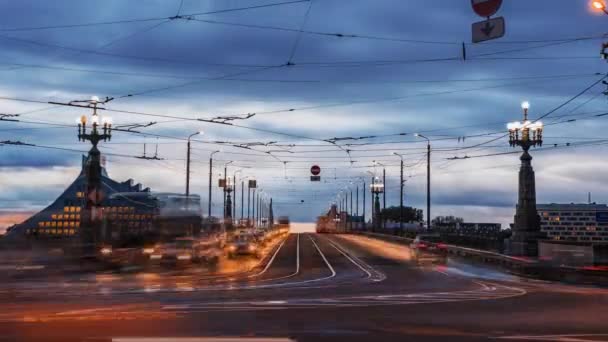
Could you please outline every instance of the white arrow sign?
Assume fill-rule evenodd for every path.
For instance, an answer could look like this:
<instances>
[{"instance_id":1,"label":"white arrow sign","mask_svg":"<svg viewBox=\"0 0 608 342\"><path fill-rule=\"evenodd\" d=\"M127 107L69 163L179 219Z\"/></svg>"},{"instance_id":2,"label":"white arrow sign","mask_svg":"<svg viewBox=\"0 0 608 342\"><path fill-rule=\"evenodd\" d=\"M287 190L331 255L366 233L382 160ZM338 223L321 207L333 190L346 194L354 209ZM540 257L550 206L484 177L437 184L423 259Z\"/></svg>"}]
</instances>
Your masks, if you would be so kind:
<instances>
[{"instance_id":1,"label":"white arrow sign","mask_svg":"<svg viewBox=\"0 0 608 342\"><path fill-rule=\"evenodd\" d=\"M505 22L503 17L496 18L474 23L472 26L472 42L477 43L489 40L500 38L505 35Z\"/></svg>"}]
</instances>

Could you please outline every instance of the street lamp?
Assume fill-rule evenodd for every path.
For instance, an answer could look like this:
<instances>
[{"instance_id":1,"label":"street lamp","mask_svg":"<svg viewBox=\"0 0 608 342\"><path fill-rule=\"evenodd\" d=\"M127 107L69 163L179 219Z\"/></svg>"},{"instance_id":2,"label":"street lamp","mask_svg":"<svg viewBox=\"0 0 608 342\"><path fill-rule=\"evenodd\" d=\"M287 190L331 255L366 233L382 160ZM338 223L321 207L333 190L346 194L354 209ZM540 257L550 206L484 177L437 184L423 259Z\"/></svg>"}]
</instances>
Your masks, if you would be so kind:
<instances>
[{"instance_id":1,"label":"street lamp","mask_svg":"<svg viewBox=\"0 0 608 342\"><path fill-rule=\"evenodd\" d=\"M604 1L599 0L596 0L591 2L592 7L596 10L600 10L604 12L606 14L608 14L608 12L606 9L606 3L605 5Z\"/></svg>"},{"instance_id":2,"label":"street lamp","mask_svg":"<svg viewBox=\"0 0 608 342\"><path fill-rule=\"evenodd\" d=\"M530 106L528 102L523 102L522 107L524 114L523 122L512 122L507 125L509 133L509 143L511 147L521 146L523 153L520 158L521 164L519 175L518 200L514 222L513 231L509 246L509 254L523 256L536 256L538 253L538 240L541 236L540 229L540 218L537 213L536 204L535 178L534 171L531 165L532 158L528 152L531 146L542 146L543 140L543 125L540 121L532 122L528 120L528 111Z\"/></svg>"},{"instance_id":3,"label":"street lamp","mask_svg":"<svg viewBox=\"0 0 608 342\"><path fill-rule=\"evenodd\" d=\"M227 181L228 178L227 173L227 166L233 163L233 161L229 161L224 164L223 190L223 205L224 209L223 214L224 219L225 219L229 216L227 215L229 211L226 206L227 204L227 190L228 192L227 186L228 182Z\"/></svg>"},{"instance_id":4,"label":"street lamp","mask_svg":"<svg viewBox=\"0 0 608 342\"><path fill-rule=\"evenodd\" d=\"M186 179L186 197L189 198L190 188L190 166L191 146L191 138L196 135L203 134L203 132L202 131L198 131L188 136L187 141L187 167L186 174L187 172Z\"/></svg>"},{"instance_id":5,"label":"street lamp","mask_svg":"<svg viewBox=\"0 0 608 342\"><path fill-rule=\"evenodd\" d=\"M524 114L524 118L522 122L517 121L509 123L507 127L509 131L509 142L511 147L521 146L523 150L527 152L531 146L542 146L543 123L539 121L534 122L528 121L528 112L530 105L527 101L522 103L522 107Z\"/></svg>"},{"instance_id":6,"label":"street lamp","mask_svg":"<svg viewBox=\"0 0 608 342\"><path fill-rule=\"evenodd\" d=\"M374 206L374 216L372 217L373 223L373 227L374 229L377 225L378 221L378 216L380 212L380 206L379 195L380 193L384 193L384 184L382 183L378 177L374 177L372 184L370 184L371 190L374 195L375 195Z\"/></svg>"},{"instance_id":7,"label":"street lamp","mask_svg":"<svg viewBox=\"0 0 608 342\"><path fill-rule=\"evenodd\" d=\"M210 154L209 163L209 170L208 199L208 216L209 220L211 218L212 198L212 187L213 189L212 178L213 159L213 155L220 152L218 149L217 151L215 151Z\"/></svg>"},{"instance_id":8,"label":"street lamp","mask_svg":"<svg viewBox=\"0 0 608 342\"><path fill-rule=\"evenodd\" d=\"M92 147L89 152L85 168L86 183L85 204L85 209L81 218L81 222L86 224L81 224L82 230L80 234L85 244L91 243L96 244L98 240L103 239L101 232L101 223L97 211L102 199L102 191L101 187L102 175L102 171L100 151L97 146L100 141L107 141L111 140L112 132L112 123L110 118L106 117L101 119L97 113L97 106L101 103L98 97L94 96L89 101L77 101L87 103L89 107L93 109L93 114L90 120L92 129L89 134L87 131L87 115L82 115L78 121L78 137L79 141L91 141Z\"/></svg>"},{"instance_id":9,"label":"street lamp","mask_svg":"<svg viewBox=\"0 0 608 342\"><path fill-rule=\"evenodd\" d=\"M393 152L392 154L399 157L401 161L400 162L400 196L399 217L399 228L401 234L403 231L403 203L404 181L403 176L404 164L404 160L403 155L400 154L396 152Z\"/></svg>"},{"instance_id":10,"label":"street lamp","mask_svg":"<svg viewBox=\"0 0 608 342\"><path fill-rule=\"evenodd\" d=\"M422 138L427 140L427 230L431 230L431 148L430 139L422 134L416 133L415 136Z\"/></svg>"}]
</instances>

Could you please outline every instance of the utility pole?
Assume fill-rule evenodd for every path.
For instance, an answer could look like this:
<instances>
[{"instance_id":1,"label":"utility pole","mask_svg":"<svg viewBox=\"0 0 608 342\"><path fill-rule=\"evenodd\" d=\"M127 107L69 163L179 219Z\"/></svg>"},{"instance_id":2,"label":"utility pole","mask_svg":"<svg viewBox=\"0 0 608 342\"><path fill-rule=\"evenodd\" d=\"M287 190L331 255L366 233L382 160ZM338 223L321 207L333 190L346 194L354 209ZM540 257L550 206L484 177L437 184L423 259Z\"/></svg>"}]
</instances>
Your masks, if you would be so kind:
<instances>
[{"instance_id":1,"label":"utility pole","mask_svg":"<svg viewBox=\"0 0 608 342\"><path fill-rule=\"evenodd\" d=\"M427 140L427 230L431 230L431 146L429 138L421 134L416 134L416 136Z\"/></svg>"},{"instance_id":2,"label":"utility pole","mask_svg":"<svg viewBox=\"0 0 608 342\"><path fill-rule=\"evenodd\" d=\"M191 138L194 136L202 133L201 131L197 131L189 136L187 140L187 150L186 181L186 193L187 203L189 202L190 186L190 170L191 150Z\"/></svg>"},{"instance_id":3,"label":"utility pole","mask_svg":"<svg viewBox=\"0 0 608 342\"><path fill-rule=\"evenodd\" d=\"M392 153L400 158L400 197L399 218L399 230L402 235L403 232L403 206L404 184L403 174L404 168L404 159L402 155L396 152Z\"/></svg>"},{"instance_id":4,"label":"utility pole","mask_svg":"<svg viewBox=\"0 0 608 342\"><path fill-rule=\"evenodd\" d=\"M350 211L352 217L353 215L353 192L351 188L350 193ZM352 230L352 218L350 221L350 230Z\"/></svg>"},{"instance_id":5,"label":"utility pole","mask_svg":"<svg viewBox=\"0 0 608 342\"><path fill-rule=\"evenodd\" d=\"M253 189L253 193L252 214L252 221L254 222L251 224L255 226L256 210L255 204L256 200L256 188Z\"/></svg>"},{"instance_id":6,"label":"utility pole","mask_svg":"<svg viewBox=\"0 0 608 342\"><path fill-rule=\"evenodd\" d=\"M366 212L366 202L365 198L366 190L365 192L366 184L364 180L363 182L363 187L362 191L363 195L363 216L363 221L364 227L366 224L365 216Z\"/></svg>"},{"instance_id":7,"label":"utility pole","mask_svg":"<svg viewBox=\"0 0 608 342\"><path fill-rule=\"evenodd\" d=\"M242 181L241 194L241 221L243 220L244 216L244 181Z\"/></svg>"},{"instance_id":8,"label":"utility pole","mask_svg":"<svg viewBox=\"0 0 608 342\"><path fill-rule=\"evenodd\" d=\"M221 151L215 151L210 154L209 165L209 179L208 186L208 216L209 220L211 218L212 198L212 190L213 186L212 181L213 158L214 153L218 153Z\"/></svg>"},{"instance_id":9,"label":"utility pole","mask_svg":"<svg viewBox=\"0 0 608 342\"><path fill-rule=\"evenodd\" d=\"M383 182L384 186L383 197L383 211L386 212L386 170L384 166L383 167ZM383 229L386 229L386 220L384 216L385 215L381 215Z\"/></svg>"},{"instance_id":10,"label":"utility pole","mask_svg":"<svg viewBox=\"0 0 608 342\"><path fill-rule=\"evenodd\" d=\"M247 205L248 203L247 210L247 226L249 225L250 219L250 211L251 193L251 188L249 182L248 184L248 200Z\"/></svg>"}]
</instances>

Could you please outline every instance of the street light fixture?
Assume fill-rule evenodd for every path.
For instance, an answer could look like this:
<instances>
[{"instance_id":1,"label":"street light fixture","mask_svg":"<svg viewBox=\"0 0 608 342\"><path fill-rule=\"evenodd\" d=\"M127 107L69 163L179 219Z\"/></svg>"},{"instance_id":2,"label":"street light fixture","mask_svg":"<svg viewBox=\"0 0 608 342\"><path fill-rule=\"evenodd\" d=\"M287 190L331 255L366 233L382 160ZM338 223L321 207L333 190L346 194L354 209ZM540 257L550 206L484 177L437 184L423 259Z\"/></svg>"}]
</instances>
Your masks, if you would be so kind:
<instances>
[{"instance_id":1,"label":"street light fixture","mask_svg":"<svg viewBox=\"0 0 608 342\"><path fill-rule=\"evenodd\" d=\"M521 146L523 153L520 158L521 164L519 175L518 204L517 204L512 236L510 240L509 254L524 256L536 256L538 253L538 246L537 241L540 237L540 218L537 213L536 204L535 177L531 162L532 158L528 152L531 146L542 146L543 140L543 125L540 121L532 122L528 120L528 115L529 103L525 101L522 105L524 117L522 122L512 122L507 125L509 133L509 143L511 147Z\"/></svg>"},{"instance_id":2,"label":"street light fixture","mask_svg":"<svg viewBox=\"0 0 608 342\"><path fill-rule=\"evenodd\" d=\"M378 216L380 212L380 206L379 195L380 193L384 193L384 185L380 180L378 177L374 177L373 180L372 184L370 184L371 191L373 195L375 195L373 216L372 218L373 222L372 225L374 229L377 225L378 221Z\"/></svg>"},{"instance_id":3,"label":"street light fixture","mask_svg":"<svg viewBox=\"0 0 608 342\"><path fill-rule=\"evenodd\" d=\"M78 121L78 137L79 141L91 141L92 147L88 154L85 170L86 180L85 209L81 218L81 225L82 229L81 236L87 246L90 242L94 244L104 237L101 234L101 223L97 212L102 200L102 177L101 154L97 146L100 141L107 141L111 140L112 132L112 123L109 117L101 119L97 113L97 106L101 103L98 97L94 96L90 100L84 101L77 101L87 103L89 107L93 109L93 114L90 120L92 129L89 134L87 131L87 115L82 115ZM100 128L100 120L102 124Z\"/></svg>"},{"instance_id":4,"label":"street light fixture","mask_svg":"<svg viewBox=\"0 0 608 342\"><path fill-rule=\"evenodd\" d=\"M605 5L604 1L598 0L594 0L596 1L592 1L591 6L596 10L600 10L607 14L608 14L608 12L606 9L606 3Z\"/></svg>"}]
</instances>

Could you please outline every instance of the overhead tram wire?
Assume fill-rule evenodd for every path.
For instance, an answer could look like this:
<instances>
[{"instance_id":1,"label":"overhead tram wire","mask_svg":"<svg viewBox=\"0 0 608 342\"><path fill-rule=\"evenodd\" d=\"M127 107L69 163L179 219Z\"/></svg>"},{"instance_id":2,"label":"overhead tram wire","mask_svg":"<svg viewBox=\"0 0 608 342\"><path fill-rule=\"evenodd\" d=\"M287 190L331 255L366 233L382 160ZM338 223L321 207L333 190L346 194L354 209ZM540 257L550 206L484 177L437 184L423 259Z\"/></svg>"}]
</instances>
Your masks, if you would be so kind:
<instances>
[{"instance_id":1,"label":"overhead tram wire","mask_svg":"<svg viewBox=\"0 0 608 342\"><path fill-rule=\"evenodd\" d=\"M253 112L257 115L264 115L284 113L298 111L302 111L315 109L339 107L375 103L401 101L410 98L433 96L478 91L506 87L526 85L540 83L540 81L536 80L535 81L511 83L490 86L470 88L466 89L450 90L437 92L421 93L404 96L382 98L365 100L358 100L338 103L299 107L258 112Z\"/></svg>"},{"instance_id":2,"label":"overhead tram wire","mask_svg":"<svg viewBox=\"0 0 608 342\"><path fill-rule=\"evenodd\" d=\"M83 27L100 26L122 24L127 24L140 22L159 21L169 19L178 19L174 16L169 17L155 17L147 18L131 19L108 21L104 21L74 24L53 25L10 28L0 28L0 32L13 32L30 31L54 29L74 28ZM225 13L250 10L255 9L273 7L292 4L309 2L311 0L293 0L295 1L278 2L252 6L240 7L218 10L185 14L181 15L182 17Z\"/></svg>"},{"instance_id":3,"label":"overhead tram wire","mask_svg":"<svg viewBox=\"0 0 608 342\"><path fill-rule=\"evenodd\" d=\"M30 64L15 62L7 62L6 65L18 66L28 68L35 68L64 71L122 76L158 78L192 80L223 81L263 83L308 83L312 84L335 83L346 83L361 84L365 83L374 84L383 83L390 84L413 83L427 83L431 84L442 83L476 83L519 80L548 79L555 79L577 77L582 77L600 75L600 73L562 74L550 75L538 75L509 77L458 79L415 79L409 80L405 79L401 80L332 80L310 79L293 80L285 79L263 79L253 78L249 79L237 78L231 78L219 79L210 77L170 74L166 74L146 73L82 68L66 67L57 65L45 64Z\"/></svg>"},{"instance_id":4,"label":"overhead tram wire","mask_svg":"<svg viewBox=\"0 0 608 342\"><path fill-rule=\"evenodd\" d=\"M91 54L116 58L137 60L151 62L159 62L172 64L189 65L202 65L226 67L253 68L265 68L271 65L244 64L232 63L220 63L199 61L195 62L190 62L183 60L178 60L154 57L128 55L98 51L67 46L56 44L37 41L29 39L19 38L0 34L1 39L9 40L23 43L51 48L55 48L73 51L86 54Z\"/></svg>"}]
</instances>

